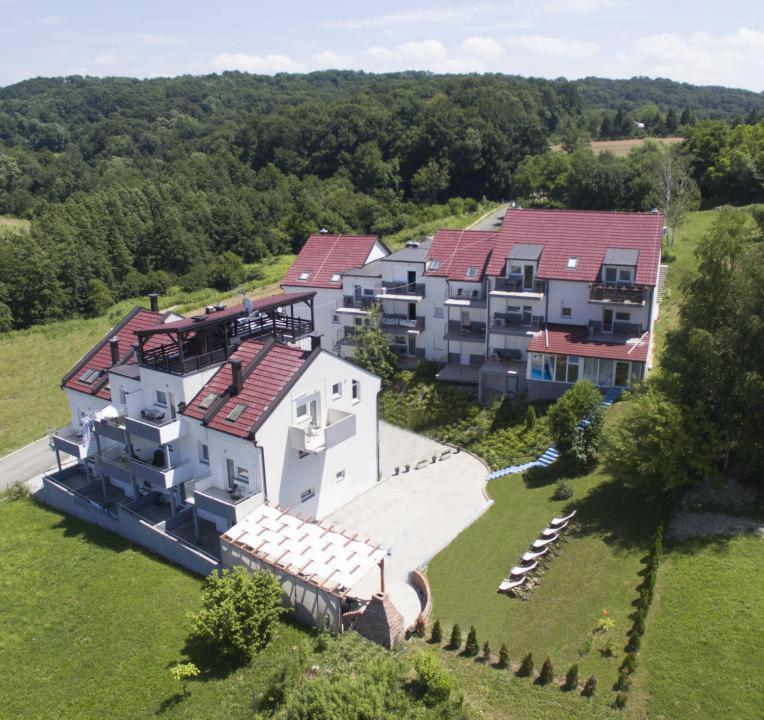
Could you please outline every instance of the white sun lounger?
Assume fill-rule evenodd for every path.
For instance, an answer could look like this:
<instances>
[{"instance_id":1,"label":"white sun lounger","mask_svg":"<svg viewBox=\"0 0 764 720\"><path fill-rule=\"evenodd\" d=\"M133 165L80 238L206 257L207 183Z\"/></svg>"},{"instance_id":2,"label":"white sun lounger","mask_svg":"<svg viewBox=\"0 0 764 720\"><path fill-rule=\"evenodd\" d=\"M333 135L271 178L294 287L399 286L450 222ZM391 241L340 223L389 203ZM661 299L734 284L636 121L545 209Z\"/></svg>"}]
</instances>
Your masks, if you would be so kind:
<instances>
[{"instance_id":1,"label":"white sun lounger","mask_svg":"<svg viewBox=\"0 0 764 720\"><path fill-rule=\"evenodd\" d=\"M510 576L519 576L524 575L538 567L538 563L537 561L528 566L514 566L510 571Z\"/></svg>"},{"instance_id":2,"label":"white sun lounger","mask_svg":"<svg viewBox=\"0 0 764 720\"><path fill-rule=\"evenodd\" d=\"M513 581L508 579L503 579L498 588L498 592L505 592L522 586L526 583L526 578L522 577L521 579Z\"/></svg>"},{"instance_id":3,"label":"white sun lounger","mask_svg":"<svg viewBox=\"0 0 764 720\"><path fill-rule=\"evenodd\" d=\"M542 530L540 534L542 538L548 538L554 536L556 536L558 532L561 528L554 528L548 527Z\"/></svg>"},{"instance_id":4,"label":"white sun lounger","mask_svg":"<svg viewBox=\"0 0 764 720\"><path fill-rule=\"evenodd\" d=\"M524 553L521 559L524 563L532 562L546 555L548 551L548 547L544 547L543 549L538 552L528 552Z\"/></svg>"},{"instance_id":5,"label":"white sun lounger","mask_svg":"<svg viewBox=\"0 0 764 720\"><path fill-rule=\"evenodd\" d=\"M548 538L535 540L532 544L531 547L535 549L543 548L549 545L557 540L559 536L556 534Z\"/></svg>"},{"instance_id":6,"label":"white sun lounger","mask_svg":"<svg viewBox=\"0 0 764 720\"><path fill-rule=\"evenodd\" d=\"M564 517L560 518L554 518L550 521L549 525L555 527L562 525L566 525L576 514L576 510L573 510L570 514Z\"/></svg>"}]
</instances>

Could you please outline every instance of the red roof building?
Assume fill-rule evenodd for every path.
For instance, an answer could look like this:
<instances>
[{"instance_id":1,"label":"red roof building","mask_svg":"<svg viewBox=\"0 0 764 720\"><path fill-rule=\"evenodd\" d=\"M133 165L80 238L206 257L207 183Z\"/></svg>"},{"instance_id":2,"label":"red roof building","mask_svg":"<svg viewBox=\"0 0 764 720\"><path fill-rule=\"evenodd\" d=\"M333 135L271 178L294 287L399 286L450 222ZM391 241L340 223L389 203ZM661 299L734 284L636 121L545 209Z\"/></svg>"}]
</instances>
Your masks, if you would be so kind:
<instances>
[{"instance_id":1,"label":"red roof building","mask_svg":"<svg viewBox=\"0 0 764 720\"><path fill-rule=\"evenodd\" d=\"M239 348L187 405L183 415L202 421L207 427L241 438L249 438L275 407L279 398L299 377L317 355L317 350L311 351L272 341L248 340L241 343ZM241 387L237 391L234 387L234 374L232 361L241 363Z\"/></svg>"},{"instance_id":2,"label":"red roof building","mask_svg":"<svg viewBox=\"0 0 764 720\"><path fill-rule=\"evenodd\" d=\"M360 267L365 264L379 240L377 236L332 235L323 233L311 235L303 246L293 264L282 281L281 286L338 289L342 289L342 274L354 268Z\"/></svg>"},{"instance_id":3,"label":"red roof building","mask_svg":"<svg viewBox=\"0 0 764 720\"><path fill-rule=\"evenodd\" d=\"M608 250L636 251L636 271L634 283L655 286L660 261L664 216L660 213L637 213L563 210L508 209L487 269L488 275L502 275L507 258L516 244L536 244L543 245L536 274L538 278L590 282L597 280Z\"/></svg>"},{"instance_id":4,"label":"red roof building","mask_svg":"<svg viewBox=\"0 0 764 720\"><path fill-rule=\"evenodd\" d=\"M648 357L649 333L645 333L639 337L620 343L616 342L610 343L588 337L587 328L578 326L556 325L550 325L546 328L534 334L528 345L528 352L534 352L598 358L636 362L646 362Z\"/></svg>"},{"instance_id":5,"label":"red roof building","mask_svg":"<svg viewBox=\"0 0 764 720\"><path fill-rule=\"evenodd\" d=\"M439 230L434 236L427 254L427 269L423 275L433 277L443 277L453 281L482 281L487 264L499 235L492 231L456 230Z\"/></svg>"}]
</instances>

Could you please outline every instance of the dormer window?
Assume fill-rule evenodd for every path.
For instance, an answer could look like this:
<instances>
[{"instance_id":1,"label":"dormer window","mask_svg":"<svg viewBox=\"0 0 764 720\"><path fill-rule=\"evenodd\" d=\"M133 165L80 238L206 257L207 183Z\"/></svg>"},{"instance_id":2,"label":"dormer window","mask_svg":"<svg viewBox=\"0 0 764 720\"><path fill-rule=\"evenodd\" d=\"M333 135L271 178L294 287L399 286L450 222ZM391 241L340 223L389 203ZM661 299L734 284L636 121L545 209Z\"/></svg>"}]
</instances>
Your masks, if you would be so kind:
<instances>
[{"instance_id":1,"label":"dormer window","mask_svg":"<svg viewBox=\"0 0 764 720\"><path fill-rule=\"evenodd\" d=\"M310 276L310 272L308 271L304 271L300 273L299 278L301 280L308 280Z\"/></svg>"},{"instance_id":2,"label":"dormer window","mask_svg":"<svg viewBox=\"0 0 764 720\"><path fill-rule=\"evenodd\" d=\"M567 268L570 269L576 269L577 267L578 261L578 257L576 256L572 256L568 258L567 263Z\"/></svg>"},{"instance_id":3,"label":"dormer window","mask_svg":"<svg viewBox=\"0 0 764 720\"><path fill-rule=\"evenodd\" d=\"M331 277L331 282L339 282L341 278L341 277L340 273L333 273Z\"/></svg>"},{"instance_id":4,"label":"dormer window","mask_svg":"<svg viewBox=\"0 0 764 720\"><path fill-rule=\"evenodd\" d=\"M467 277L472 278L477 276L478 268L473 266L474 267L468 267L466 274Z\"/></svg>"},{"instance_id":5,"label":"dormer window","mask_svg":"<svg viewBox=\"0 0 764 720\"><path fill-rule=\"evenodd\" d=\"M432 259L430 262L430 270L437 270L439 269L441 265L441 261L437 259Z\"/></svg>"}]
</instances>

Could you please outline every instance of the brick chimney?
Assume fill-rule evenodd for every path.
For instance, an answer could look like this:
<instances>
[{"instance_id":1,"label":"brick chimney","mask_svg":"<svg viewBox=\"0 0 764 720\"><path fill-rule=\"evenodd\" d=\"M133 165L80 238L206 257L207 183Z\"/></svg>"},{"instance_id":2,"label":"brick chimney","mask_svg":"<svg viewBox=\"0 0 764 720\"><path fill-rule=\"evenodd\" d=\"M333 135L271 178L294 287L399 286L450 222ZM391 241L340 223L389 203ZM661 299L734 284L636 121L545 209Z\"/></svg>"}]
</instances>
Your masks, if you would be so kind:
<instances>
[{"instance_id":1,"label":"brick chimney","mask_svg":"<svg viewBox=\"0 0 764 720\"><path fill-rule=\"evenodd\" d=\"M109 339L109 344L111 355L111 365L114 366L118 364L120 360L119 345L119 340L117 336L114 336Z\"/></svg>"},{"instance_id":2,"label":"brick chimney","mask_svg":"<svg viewBox=\"0 0 764 720\"><path fill-rule=\"evenodd\" d=\"M159 293L154 292L149 294L150 308L152 312L158 312L159 310L158 301L159 297Z\"/></svg>"},{"instance_id":3,"label":"brick chimney","mask_svg":"<svg viewBox=\"0 0 764 720\"><path fill-rule=\"evenodd\" d=\"M241 393L242 385L243 381L242 376L242 364L240 360L231 360L232 379L231 384L235 394Z\"/></svg>"}]
</instances>

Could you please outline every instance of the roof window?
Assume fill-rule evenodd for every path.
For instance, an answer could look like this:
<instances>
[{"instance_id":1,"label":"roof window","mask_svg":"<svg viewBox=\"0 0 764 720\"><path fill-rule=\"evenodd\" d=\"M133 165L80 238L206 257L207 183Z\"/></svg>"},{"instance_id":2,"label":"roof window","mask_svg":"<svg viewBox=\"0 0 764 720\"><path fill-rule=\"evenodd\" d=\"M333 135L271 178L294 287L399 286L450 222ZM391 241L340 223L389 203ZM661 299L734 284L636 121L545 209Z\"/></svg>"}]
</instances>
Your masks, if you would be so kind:
<instances>
[{"instance_id":1,"label":"roof window","mask_svg":"<svg viewBox=\"0 0 764 720\"><path fill-rule=\"evenodd\" d=\"M439 269L441 265L441 261L438 259L432 259L430 262L430 269L433 270L437 270Z\"/></svg>"},{"instance_id":2,"label":"roof window","mask_svg":"<svg viewBox=\"0 0 764 720\"><path fill-rule=\"evenodd\" d=\"M341 278L341 274L336 272L332 274L331 278L331 282L339 282Z\"/></svg>"},{"instance_id":3,"label":"roof window","mask_svg":"<svg viewBox=\"0 0 764 720\"><path fill-rule=\"evenodd\" d=\"M247 407L245 404L237 404L228 414L225 419L228 422L235 422L239 418L242 413Z\"/></svg>"},{"instance_id":4,"label":"roof window","mask_svg":"<svg viewBox=\"0 0 764 720\"><path fill-rule=\"evenodd\" d=\"M308 271L304 271L300 273L299 278L301 280L308 280L310 276L310 272Z\"/></svg>"},{"instance_id":5,"label":"roof window","mask_svg":"<svg viewBox=\"0 0 764 720\"><path fill-rule=\"evenodd\" d=\"M202 409L208 409L217 398L219 396L215 393L211 392L200 402L199 407Z\"/></svg>"},{"instance_id":6,"label":"roof window","mask_svg":"<svg viewBox=\"0 0 764 720\"><path fill-rule=\"evenodd\" d=\"M89 368L80 376L79 381L87 384L91 384L100 376L101 372L100 370Z\"/></svg>"},{"instance_id":7,"label":"roof window","mask_svg":"<svg viewBox=\"0 0 764 720\"><path fill-rule=\"evenodd\" d=\"M466 275L468 277L476 277L477 275L477 267L471 266L473 267L468 267Z\"/></svg>"},{"instance_id":8,"label":"roof window","mask_svg":"<svg viewBox=\"0 0 764 720\"><path fill-rule=\"evenodd\" d=\"M576 256L572 256L568 258L567 263L567 268L569 269L573 269L577 268L578 261L578 257Z\"/></svg>"}]
</instances>

